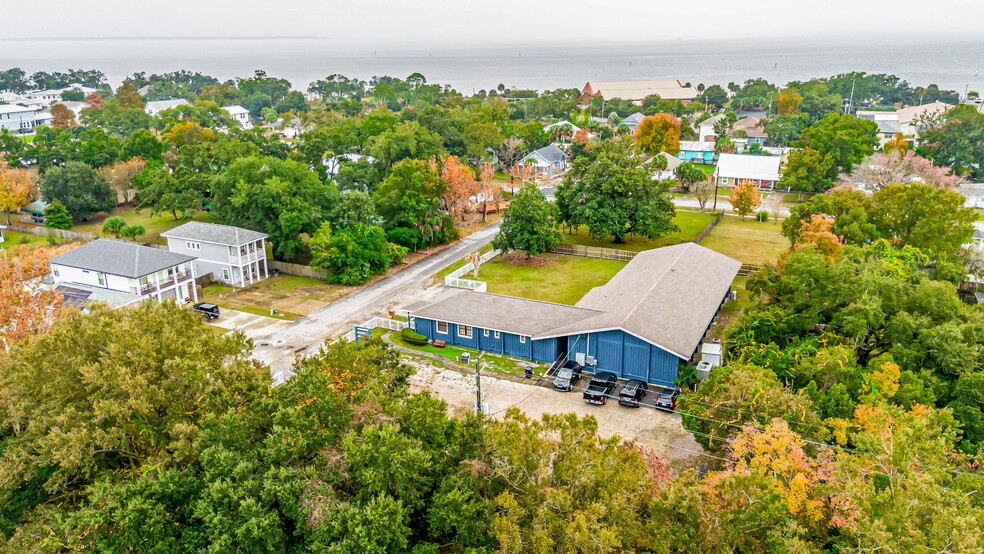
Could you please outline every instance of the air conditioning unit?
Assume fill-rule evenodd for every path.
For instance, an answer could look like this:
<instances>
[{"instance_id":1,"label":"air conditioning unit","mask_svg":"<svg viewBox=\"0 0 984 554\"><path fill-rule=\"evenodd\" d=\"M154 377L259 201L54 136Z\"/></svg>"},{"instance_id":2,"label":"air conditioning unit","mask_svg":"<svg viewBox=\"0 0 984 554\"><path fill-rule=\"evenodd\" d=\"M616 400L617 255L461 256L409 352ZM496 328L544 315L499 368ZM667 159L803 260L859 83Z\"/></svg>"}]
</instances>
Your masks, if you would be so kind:
<instances>
[{"instance_id":1,"label":"air conditioning unit","mask_svg":"<svg viewBox=\"0 0 984 554\"><path fill-rule=\"evenodd\" d=\"M586 365L586 357L585 353L577 352L579 353L575 353L575 362L582 366Z\"/></svg>"},{"instance_id":2,"label":"air conditioning unit","mask_svg":"<svg viewBox=\"0 0 984 554\"><path fill-rule=\"evenodd\" d=\"M585 365L588 366L595 366L597 363L595 358L591 356L585 356Z\"/></svg>"},{"instance_id":3,"label":"air conditioning unit","mask_svg":"<svg viewBox=\"0 0 984 554\"><path fill-rule=\"evenodd\" d=\"M711 362L707 361L702 361L697 364L696 370L697 376L700 381L704 381L708 379L711 371L714 366Z\"/></svg>"},{"instance_id":4,"label":"air conditioning unit","mask_svg":"<svg viewBox=\"0 0 984 554\"><path fill-rule=\"evenodd\" d=\"M701 353L701 360L710 362L713 365L722 365L722 345L719 340L714 342L706 343L702 344Z\"/></svg>"}]
</instances>

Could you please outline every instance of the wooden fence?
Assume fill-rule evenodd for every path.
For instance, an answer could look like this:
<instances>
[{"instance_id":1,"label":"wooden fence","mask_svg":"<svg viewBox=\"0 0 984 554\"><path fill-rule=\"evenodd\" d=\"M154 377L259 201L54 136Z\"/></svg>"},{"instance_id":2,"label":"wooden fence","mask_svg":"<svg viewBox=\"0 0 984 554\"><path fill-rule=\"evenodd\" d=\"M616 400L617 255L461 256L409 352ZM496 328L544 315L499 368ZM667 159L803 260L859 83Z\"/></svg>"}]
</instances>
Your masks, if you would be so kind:
<instances>
[{"instance_id":1,"label":"wooden fence","mask_svg":"<svg viewBox=\"0 0 984 554\"><path fill-rule=\"evenodd\" d=\"M703 240L707 237L717 224L720 222L724 215L724 210L718 213L714 220L712 220L698 236L694 242L701 244Z\"/></svg>"},{"instance_id":2,"label":"wooden fence","mask_svg":"<svg viewBox=\"0 0 984 554\"><path fill-rule=\"evenodd\" d=\"M623 261L630 261L639 253L632 251L621 250L599 247L593 247L561 243L554 246L550 252L565 255L616 260Z\"/></svg>"},{"instance_id":3,"label":"wooden fence","mask_svg":"<svg viewBox=\"0 0 984 554\"><path fill-rule=\"evenodd\" d=\"M269 270L278 270L283 274L324 280L326 277L326 272L311 267L306 265L289 263L271 260L267 261Z\"/></svg>"},{"instance_id":4,"label":"wooden fence","mask_svg":"<svg viewBox=\"0 0 984 554\"><path fill-rule=\"evenodd\" d=\"M92 241L102 237L96 234L80 232L69 230L58 229L35 226L23 226L15 224L9 224L8 231L39 236L53 237L71 241Z\"/></svg>"}]
</instances>

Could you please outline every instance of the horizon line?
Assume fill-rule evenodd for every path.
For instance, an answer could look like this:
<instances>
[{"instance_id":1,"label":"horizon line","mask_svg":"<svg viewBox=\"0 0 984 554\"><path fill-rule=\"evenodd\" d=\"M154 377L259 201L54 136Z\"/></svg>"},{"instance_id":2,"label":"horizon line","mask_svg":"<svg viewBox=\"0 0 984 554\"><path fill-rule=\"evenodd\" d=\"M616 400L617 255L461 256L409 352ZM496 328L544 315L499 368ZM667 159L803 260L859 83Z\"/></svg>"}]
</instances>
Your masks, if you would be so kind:
<instances>
[{"instance_id":1,"label":"horizon line","mask_svg":"<svg viewBox=\"0 0 984 554\"><path fill-rule=\"evenodd\" d=\"M0 37L0 41L33 41L56 40L76 40L87 41L106 40L113 41L117 40L136 41L165 40L332 40L333 37L308 35L293 36L289 35L282 35L266 36L235 35L231 36L108 36L104 37L94 36L49 36L27 37Z\"/></svg>"}]
</instances>

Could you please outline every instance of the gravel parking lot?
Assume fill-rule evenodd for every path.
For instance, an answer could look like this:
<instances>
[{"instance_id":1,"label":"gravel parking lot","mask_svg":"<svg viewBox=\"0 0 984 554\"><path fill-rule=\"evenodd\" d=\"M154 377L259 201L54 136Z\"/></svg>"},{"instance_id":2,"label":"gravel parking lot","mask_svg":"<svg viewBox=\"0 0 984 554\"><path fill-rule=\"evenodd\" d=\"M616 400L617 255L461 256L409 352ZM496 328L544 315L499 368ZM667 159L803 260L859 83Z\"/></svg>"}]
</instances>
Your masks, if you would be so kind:
<instances>
[{"instance_id":1,"label":"gravel parking lot","mask_svg":"<svg viewBox=\"0 0 984 554\"><path fill-rule=\"evenodd\" d=\"M583 401L580 391L588 382L583 378L573 392L558 392L546 387L514 382L483 375L482 385L489 411L493 417L500 417L510 407L516 406L531 417L537 418L546 413L574 413L581 417L592 415L598 421L599 433L604 436L616 435L639 442L672 462L674 466L693 466L704 459L698 453L703 451L681 424L679 415L648 408L628 408L620 406L612 399L604 406L590 406ZM475 398L475 376L437 367L423 360L406 358L406 362L416 367L417 373L410 378L412 391L428 390L449 404L449 411L453 413L473 409ZM651 392L646 399L647 403L655 400Z\"/></svg>"}]
</instances>

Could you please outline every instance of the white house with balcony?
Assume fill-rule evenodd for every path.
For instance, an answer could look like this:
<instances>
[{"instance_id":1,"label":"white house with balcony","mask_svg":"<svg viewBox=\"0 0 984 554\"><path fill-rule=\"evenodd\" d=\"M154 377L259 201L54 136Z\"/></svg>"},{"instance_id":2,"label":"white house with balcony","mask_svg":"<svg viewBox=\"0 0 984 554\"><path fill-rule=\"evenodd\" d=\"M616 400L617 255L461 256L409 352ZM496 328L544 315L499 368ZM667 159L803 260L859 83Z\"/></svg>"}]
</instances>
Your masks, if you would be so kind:
<instances>
[{"instance_id":1,"label":"white house with balcony","mask_svg":"<svg viewBox=\"0 0 984 554\"><path fill-rule=\"evenodd\" d=\"M239 105L227 105L220 108L227 112L230 117L235 120L241 129L247 130L252 128L252 123L249 112L247 109Z\"/></svg>"},{"instance_id":2,"label":"white house with balcony","mask_svg":"<svg viewBox=\"0 0 984 554\"><path fill-rule=\"evenodd\" d=\"M162 301L172 299L181 302L198 300L195 284L194 257L132 243L105 239L98 239L50 259L52 287L68 299L87 301L103 301L115 307L120 307L146 300Z\"/></svg>"},{"instance_id":3,"label":"white house with balcony","mask_svg":"<svg viewBox=\"0 0 984 554\"><path fill-rule=\"evenodd\" d=\"M15 133L20 132L25 133L33 130L36 123L36 112L34 108L29 107L17 104L0 104L0 129L4 129Z\"/></svg>"},{"instance_id":4,"label":"white house with balcony","mask_svg":"<svg viewBox=\"0 0 984 554\"><path fill-rule=\"evenodd\" d=\"M238 286L247 286L268 277L268 264L266 253L265 241L268 235L259 232L232 226L192 221L165 232L161 236L167 239L169 252L195 257L196 275L211 274L215 280Z\"/></svg>"}]
</instances>

